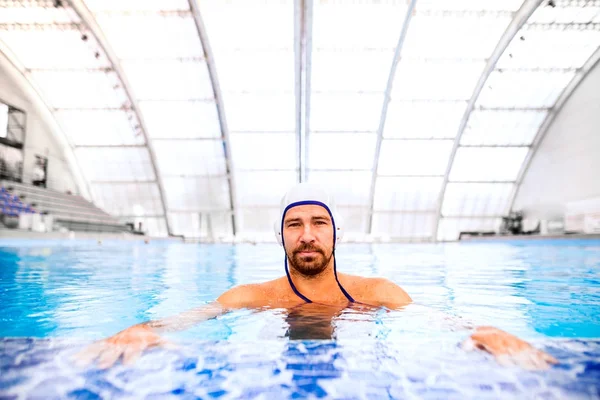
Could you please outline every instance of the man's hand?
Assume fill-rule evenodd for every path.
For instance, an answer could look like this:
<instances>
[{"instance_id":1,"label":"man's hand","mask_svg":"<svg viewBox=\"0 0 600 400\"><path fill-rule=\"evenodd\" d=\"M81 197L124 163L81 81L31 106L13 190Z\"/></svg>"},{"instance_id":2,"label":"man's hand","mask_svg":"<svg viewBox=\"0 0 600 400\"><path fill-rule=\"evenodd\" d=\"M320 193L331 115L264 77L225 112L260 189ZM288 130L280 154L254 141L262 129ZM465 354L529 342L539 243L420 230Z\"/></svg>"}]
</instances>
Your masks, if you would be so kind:
<instances>
[{"instance_id":1,"label":"man's hand","mask_svg":"<svg viewBox=\"0 0 600 400\"><path fill-rule=\"evenodd\" d=\"M157 334L149 327L145 325L135 325L120 332L108 338L95 343L85 349L81 352L75 355L75 362L81 365L88 365L98 358L98 364L99 368L103 369L111 367L122 355L124 365L132 364L139 358L143 351L149 348L159 346L168 347L173 346Z\"/></svg>"},{"instance_id":2,"label":"man's hand","mask_svg":"<svg viewBox=\"0 0 600 400\"><path fill-rule=\"evenodd\" d=\"M550 355L535 348L528 343L506 332L496 328L490 327L478 327L474 333L463 344L463 348L468 350L477 349L484 350L495 356L498 362L503 365L517 365L523 368L532 370L547 369L553 364L559 363L555 358Z\"/></svg>"}]
</instances>

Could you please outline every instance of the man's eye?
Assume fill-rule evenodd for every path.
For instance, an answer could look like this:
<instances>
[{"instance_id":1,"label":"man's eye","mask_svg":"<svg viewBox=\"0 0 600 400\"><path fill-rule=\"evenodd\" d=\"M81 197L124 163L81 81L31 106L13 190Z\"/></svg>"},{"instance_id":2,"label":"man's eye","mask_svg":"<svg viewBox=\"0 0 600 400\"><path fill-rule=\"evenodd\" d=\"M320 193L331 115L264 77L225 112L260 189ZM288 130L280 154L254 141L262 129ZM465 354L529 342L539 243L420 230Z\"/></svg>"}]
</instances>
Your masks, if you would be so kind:
<instances>
[{"instance_id":1,"label":"man's eye","mask_svg":"<svg viewBox=\"0 0 600 400\"><path fill-rule=\"evenodd\" d=\"M327 223L324 221L317 221L316 224L321 225L323 225Z\"/></svg>"},{"instance_id":2,"label":"man's eye","mask_svg":"<svg viewBox=\"0 0 600 400\"><path fill-rule=\"evenodd\" d=\"M300 225L297 223L292 223L287 225L289 226L287 227L296 227Z\"/></svg>"}]
</instances>

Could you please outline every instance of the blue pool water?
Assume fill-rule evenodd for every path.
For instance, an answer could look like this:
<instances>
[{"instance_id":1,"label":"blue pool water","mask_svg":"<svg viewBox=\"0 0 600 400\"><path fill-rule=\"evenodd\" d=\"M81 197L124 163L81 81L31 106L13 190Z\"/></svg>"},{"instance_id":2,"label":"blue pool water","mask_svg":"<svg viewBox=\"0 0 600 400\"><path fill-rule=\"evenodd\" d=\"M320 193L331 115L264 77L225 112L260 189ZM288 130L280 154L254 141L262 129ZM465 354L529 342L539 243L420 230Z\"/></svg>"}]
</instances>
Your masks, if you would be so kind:
<instances>
[{"instance_id":1,"label":"blue pool water","mask_svg":"<svg viewBox=\"0 0 600 400\"><path fill-rule=\"evenodd\" d=\"M228 288L244 283L260 282L283 275L283 251L275 245L196 245L161 242L149 243L77 241L30 241L0 240L0 398L384 398L547 398L600 398L600 240L535 241L430 245L342 245L337 252L339 271L370 276L385 276L402 286L418 304L399 311L349 309L320 321L332 329L325 337L313 330L307 319L281 309L236 311L198 325L186 331L167 334L180 348L150 350L133 366L116 365L105 371L93 366L77 367L70 358L95 340L102 339L136 323L168 316L211 301ZM488 354L463 351L459 345L469 334L428 309L480 324L493 325L523 338L556 357L561 363L546 372L499 366Z\"/></svg>"}]
</instances>

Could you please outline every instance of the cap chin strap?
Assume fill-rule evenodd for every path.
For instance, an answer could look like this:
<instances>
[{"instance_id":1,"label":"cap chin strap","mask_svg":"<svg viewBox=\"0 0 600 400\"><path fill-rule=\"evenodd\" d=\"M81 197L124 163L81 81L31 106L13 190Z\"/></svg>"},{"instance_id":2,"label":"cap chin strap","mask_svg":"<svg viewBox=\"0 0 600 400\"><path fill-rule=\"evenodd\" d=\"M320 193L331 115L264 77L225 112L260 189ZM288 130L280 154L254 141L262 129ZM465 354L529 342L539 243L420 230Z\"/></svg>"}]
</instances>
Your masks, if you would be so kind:
<instances>
[{"instance_id":1,"label":"cap chin strap","mask_svg":"<svg viewBox=\"0 0 600 400\"><path fill-rule=\"evenodd\" d=\"M339 281L337 273L337 263L335 258L336 230L335 221L331 211L328 206L321 202L317 201L302 201L298 202L292 203L286 207L282 215L281 228L280 233L285 254L285 246L283 234L283 228L285 216L288 210L293 207L303 205L317 205L326 209L329 214L332 221L333 229L333 241L334 249L331 256L334 258L334 273L335 279L340 289L344 295L350 302L354 303L355 301L351 295L344 288ZM284 261L286 274L291 288L296 295L307 303L313 303L313 301L299 292L292 281L288 266L288 258L286 252Z\"/></svg>"}]
</instances>

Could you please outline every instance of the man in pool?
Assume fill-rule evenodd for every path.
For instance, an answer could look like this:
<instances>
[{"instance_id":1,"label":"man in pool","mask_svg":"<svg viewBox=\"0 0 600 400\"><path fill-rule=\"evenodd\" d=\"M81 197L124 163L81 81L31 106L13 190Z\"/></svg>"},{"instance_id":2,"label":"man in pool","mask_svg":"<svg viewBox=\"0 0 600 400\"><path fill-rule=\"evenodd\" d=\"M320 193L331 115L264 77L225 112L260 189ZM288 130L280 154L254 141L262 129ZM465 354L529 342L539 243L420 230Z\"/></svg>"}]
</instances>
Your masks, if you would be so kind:
<instances>
[{"instance_id":1,"label":"man in pool","mask_svg":"<svg viewBox=\"0 0 600 400\"><path fill-rule=\"evenodd\" d=\"M182 330L202 321L213 318L235 309L272 307L288 309L290 314L323 315L323 309L328 317L327 324L321 323L317 333L307 337L289 334L290 338L314 338L331 337L331 318L348 306L367 307L385 307L389 309L401 310L412 303L411 297L399 286L384 278L370 278L338 273L335 257L335 248L343 233L342 225L331 196L320 187L309 184L298 184L283 197L281 205L281 219L275 224L275 234L285 253L285 276L263 283L237 286L225 292L213 303L161 320L137 324L94 344L79 354L79 360L87 363L97 359L101 368L109 367L122 357L125 364L132 363L146 348L171 345L158 334L169 331ZM477 328L463 344L464 348L484 350L494 355L499 362L517 364L529 369L544 369L557 362L552 356L534 348L526 342L497 328L483 326Z\"/></svg>"}]
</instances>

